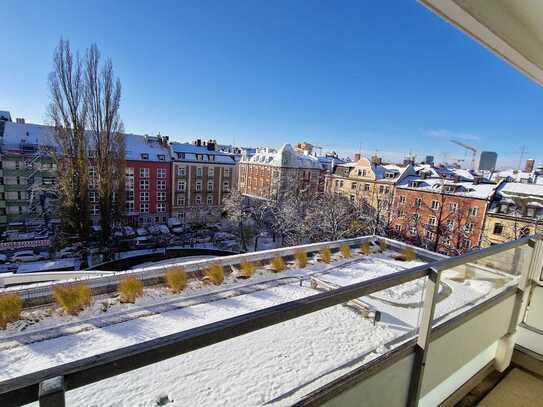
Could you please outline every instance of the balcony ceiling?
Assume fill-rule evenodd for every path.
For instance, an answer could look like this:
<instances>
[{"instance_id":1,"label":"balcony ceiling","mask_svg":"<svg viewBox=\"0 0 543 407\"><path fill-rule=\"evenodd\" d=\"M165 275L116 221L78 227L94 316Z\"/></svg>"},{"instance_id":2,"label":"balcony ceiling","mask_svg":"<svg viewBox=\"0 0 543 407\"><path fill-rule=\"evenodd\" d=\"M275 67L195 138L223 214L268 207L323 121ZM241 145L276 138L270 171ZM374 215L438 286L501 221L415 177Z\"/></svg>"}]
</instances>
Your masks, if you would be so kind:
<instances>
[{"instance_id":1,"label":"balcony ceiling","mask_svg":"<svg viewBox=\"0 0 543 407\"><path fill-rule=\"evenodd\" d=\"M539 0L420 0L424 5L468 34L500 56L516 68L543 86L543 1Z\"/></svg>"}]
</instances>

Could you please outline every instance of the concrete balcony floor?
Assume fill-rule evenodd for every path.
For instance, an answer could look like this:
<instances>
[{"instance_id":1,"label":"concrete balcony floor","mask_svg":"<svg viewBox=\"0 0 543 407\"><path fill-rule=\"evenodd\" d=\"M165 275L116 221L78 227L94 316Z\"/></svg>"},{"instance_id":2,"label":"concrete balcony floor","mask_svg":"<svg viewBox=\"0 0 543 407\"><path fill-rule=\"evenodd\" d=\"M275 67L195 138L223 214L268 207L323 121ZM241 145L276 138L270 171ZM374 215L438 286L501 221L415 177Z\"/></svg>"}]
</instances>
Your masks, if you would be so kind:
<instances>
[{"instance_id":1,"label":"concrete balcony floor","mask_svg":"<svg viewBox=\"0 0 543 407\"><path fill-rule=\"evenodd\" d=\"M480 407L492 407L513 406L532 407L541 406L543 402L543 378L539 377L534 374L518 368L514 368L508 373L490 393L486 395L478 405Z\"/></svg>"}]
</instances>

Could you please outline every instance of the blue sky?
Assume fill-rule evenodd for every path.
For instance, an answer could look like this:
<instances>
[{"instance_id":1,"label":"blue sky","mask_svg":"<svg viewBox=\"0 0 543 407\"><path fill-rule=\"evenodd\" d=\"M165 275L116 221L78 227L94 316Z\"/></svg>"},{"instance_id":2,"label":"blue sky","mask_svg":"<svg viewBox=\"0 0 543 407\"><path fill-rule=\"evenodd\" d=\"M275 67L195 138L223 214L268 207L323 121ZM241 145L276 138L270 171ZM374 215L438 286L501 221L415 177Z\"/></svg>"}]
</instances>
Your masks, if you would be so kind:
<instances>
[{"instance_id":1,"label":"blue sky","mask_svg":"<svg viewBox=\"0 0 543 407\"><path fill-rule=\"evenodd\" d=\"M501 165L517 165L522 144L540 164L543 159L542 88L519 73L494 55L414 1L206 1L184 2L95 1L91 2L4 0L0 36L2 43L0 62L0 109L33 122L44 122L48 98L47 75L51 69L53 51L61 36L71 41L73 47L83 51L95 41L104 55L112 58L115 70L123 85L122 116L127 132L155 134L159 132L179 141L188 141L194 138L216 138L219 142L258 146L278 146L286 142L307 141L348 154L361 149L367 155L379 150L385 157L398 158L412 151L421 160L425 154L464 158L464 151L447 140L454 136L481 149L498 151Z\"/></svg>"}]
</instances>

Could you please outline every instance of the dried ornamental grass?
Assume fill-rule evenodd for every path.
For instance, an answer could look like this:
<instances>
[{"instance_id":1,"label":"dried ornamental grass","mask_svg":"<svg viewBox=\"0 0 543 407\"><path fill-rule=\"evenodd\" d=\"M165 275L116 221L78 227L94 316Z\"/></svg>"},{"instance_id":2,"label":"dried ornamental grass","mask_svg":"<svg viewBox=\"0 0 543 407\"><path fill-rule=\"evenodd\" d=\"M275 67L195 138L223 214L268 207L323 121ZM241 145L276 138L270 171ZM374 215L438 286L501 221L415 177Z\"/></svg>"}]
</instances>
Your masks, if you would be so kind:
<instances>
[{"instance_id":1,"label":"dried ornamental grass","mask_svg":"<svg viewBox=\"0 0 543 407\"><path fill-rule=\"evenodd\" d=\"M308 258L307 253L302 251L299 251L295 253L294 258L295 256L296 266L299 268L304 268L306 267L308 262Z\"/></svg>"},{"instance_id":2,"label":"dried ornamental grass","mask_svg":"<svg viewBox=\"0 0 543 407\"><path fill-rule=\"evenodd\" d=\"M23 307L23 300L19 295L14 293L0 295L0 329L5 329L8 323L16 321L20 319L20 315Z\"/></svg>"},{"instance_id":3,"label":"dried ornamental grass","mask_svg":"<svg viewBox=\"0 0 543 407\"><path fill-rule=\"evenodd\" d=\"M76 315L91 304L92 294L92 289L88 286L84 284L75 284L71 285L58 285L53 288L53 296L57 304L61 306L65 313L72 315Z\"/></svg>"},{"instance_id":4,"label":"dried ornamental grass","mask_svg":"<svg viewBox=\"0 0 543 407\"><path fill-rule=\"evenodd\" d=\"M279 256L275 256L277 257L273 257L271 261L271 267L272 271L277 273L285 270L285 262L283 258Z\"/></svg>"},{"instance_id":5,"label":"dried ornamental grass","mask_svg":"<svg viewBox=\"0 0 543 407\"><path fill-rule=\"evenodd\" d=\"M205 272L205 276L204 276L203 280L214 285L221 285L224 280L224 270L222 265L218 263L211 263Z\"/></svg>"},{"instance_id":6,"label":"dried ornamental grass","mask_svg":"<svg viewBox=\"0 0 543 407\"><path fill-rule=\"evenodd\" d=\"M326 263L330 263L332 258L332 254L330 249L328 248L324 248L319 251L320 260Z\"/></svg>"},{"instance_id":7,"label":"dried ornamental grass","mask_svg":"<svg viewBox=\"0 0 543 407\"><path fill-rule=\"evenodd\" d=\"M176 267L172 268L165 273L165 280L168 287L175 293L179 293L185 289L187 285L187 274L182 267Z\"/></svg>"},{"instance_id":8,"label":"dried ornamental grass","mask_svg":"<svg viewBox=\"0 0 543 407\"><path fill-rule=\"evenodd\" d=\"M413 249L409 248L403 248L397 256L395 256L395 259L401 261L415 261L416 259L416 253Z\"/></svg>"},{"instance_id":9,"label":"dried ornamental grass","mask_svg":"<svg viewBox=\"0 0 543 407\"><path fill-rule=\"evenodd\" d=\"M339 249L341 254L343 258L350 258L351 256L351 250L349 245L345 244L342 244Z\"/></svg>"},{"instance_id":10,"label":"dried ornamental grass","mask_svg":"<svg viewBox=\"0 0 543 407\"><path fill-rule=\"evenodd\" d=\"M367 256L370 254L370 247L369 242L363 242L360 247L360 252L362 255Z\"/></svg>"},{"instance_id":11,"label":"dried ornamental grass","mask_svg":"<svg viewBox=\"0 0 543 407\"><path fill-rule=\"evenodd\" d=\"M144 291L144 283L135 277L126 277L119 282L118 288L120 295L120 299L121 303L135 303L136 299L142 296Z\"/></svg>"},{"instance_id":12,"label":"dried ornamental grass","mask_svg":"<svg viewBox=\"0 0 543 407\"><path fill-rule=\"evenodd\" d=\"M248 279L252 276L256 269L256 267L254 263L243 261L240 265L240 271L238 275L238 278Z\"/></svg>"},{"instance_id":13,"label":"dried ornamental grass","mask_svg":"<svg viewBox=\"0 0 543 407\"><path fill-rule=\"evenodd\" d=\"M386 241L382 239L380 240L379 241L379 250L382 254L386 249L387 247Z\"/></svg>"}]
</instances>

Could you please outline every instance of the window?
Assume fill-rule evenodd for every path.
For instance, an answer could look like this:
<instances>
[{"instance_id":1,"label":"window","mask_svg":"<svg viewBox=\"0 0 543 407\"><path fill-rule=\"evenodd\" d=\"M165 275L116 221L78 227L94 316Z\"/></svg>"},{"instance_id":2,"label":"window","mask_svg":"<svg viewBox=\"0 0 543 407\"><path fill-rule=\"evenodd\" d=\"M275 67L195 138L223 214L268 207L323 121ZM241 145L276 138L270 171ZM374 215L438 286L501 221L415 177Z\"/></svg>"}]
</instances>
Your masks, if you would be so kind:
<instances>
[{"instance_id":1,"label":"window","mask_svg":"<svg viewBox=\"0 0 543 407\"><path fill-rule=\"evenodd\" d=\"M223 191L228 192L229 192L230 188L230 184L228 180L224 180L226 181L223 181Z\"/></svg>"},{"instance_id":2,"label":"window","mask_svg":"<svg viewBox=\"0 0 543 407\"><path fill-rule=\"evenodd\" d=\"M164 168L158 168L157 171L157 178L161 179L166 178L166 169Z\"/></svg>"},{"instance_id":3,"label":"window","mask_svg":"<svg viewBox=\"0 0 543 407\"><path fill-rule=\"evenodd\" d=\"M384 187L385 186L381 185L379 187L379 192L381 195L384 191Z\"/></svg>"},{"instance_id":4,"label":"window","mask_svg":"<svg viewBox=\"0 0 543 407\"><path fill-rule=\"evenodd\" d=\"M157 190L165 190L166 188L166 180L157 180Z\"/></svg>"},{"instance_id":5,"label":"window","mask_svg":"<svg viewBox=\"0 0 543 407\"><path fill-rule=\"evenodd\" d=\"M162 202L158 203L157 204L157 212L166 212L166 203Z\"/></svg>"},{"instance_id":6,"label":"window","mask_svg":"<svg viewBox=\"0 0 543 407\"><path fill-rule=\"evenodd\" d=\"M418 197L415 200L415 205L413 205L417 208L419 208L421 206L422 202L422 198Z\"/></svg>"},{"instance_id":7,"label":"window","mask_svg":"<svg viewBox=\"0 0 543 407\"><path fill-rule=\"evenodd\" d=\"M99 215L99 206L97 205L91 205L91 214L92 216L96 216Z\"/></svg>"},{"instance_id":8,"label":"window","mask_svg":"<svg viewBox=\"0 0 543 407\"><path fill-rule=\"evenodd\" d=\"M213 197L212 195L208 195L207 198L207 205L213 205Z\"/></svg>"},{"instance_id":9,"label":"window","mask_svg":"<svg viewBox=\"0 0 543 407\"><path fill-rule=\"evenodd\" d=\"M401 204L405 204L406 202L406 197L403 195L402 194L399 198L399 203Z\"/></svg>"},{"instance_id":10,"label":"window","mask_svg":"<svg viewBox=\"0 0 543 407\"><path fill-rule=\"evenodd\" d=\"M526 211L526 216L529 217L534 217L535 213L535 208L533 207L528 207Z\"/></svg>"},{"instance_id":11,"label":"window","mask_svg":"<svg viewBox=\"0 0 543 407\"><path fill-rule=\"evenodd\" d=\"M430 231L426 231L425 233L425 237L430 240L434 240L435 238L435 233Z\"/></svg>"},{"instance_id":12,"label":"window","mask_svg":"<svg viewBox=\"0 0 543 407\"><path fill-rule=\"evenodd\" d=\"M464 225L464 229L466 233L470 233L472 232L474 228L474 224L472 223L467 223Z\"/></svg>"},{"instance_id":13,"label":"window","mask_svg":"<svg viewBox=\"0 0 543 407\"><path fill-rule=\"evenodd\" d=\"M493 229L493 234L497 235L501 235L503 231L503 224L499 223L495 223Z\"/></svg>"},{"instance_id":14,"label":"window","mask_svg":"<svg viewBox=\"0 0 543 407\"><path fill-rule=\"evenodd\" d=\"M366 184L368 183L364 184L364 191L370 191L370 184Z\"/></svg>"},{"instance_id":15,"label":"window","mask_svg":"<svg viewBox=\"0 0 543 407\"><path fill-rule=\"evenodd\" d=\"M177 184L177 190L181 192L184 192L186 189L186 181L178 181Z\"/></svg>"},{"instance_id":16,"label":"window","mask_svg":"<svg viewBox=\"0 0 543 407\"><path fill-rule=\"evenodd\" d=\"M202 161L203 159L203 155L201 154L196 154L196 160L198 160Z\"/></svg>"},{"instance_id":17,"label":"window","mask_svg":"<svg viewBox=\"0 0 543 407\"><path fill-rule=\"evenodd\" d=\"M148 202L149 200L149 192L145 191L141 191L140 194L140 201L143 202Z\"/></svg>"},{"instance_id":18,"label":"window","mask_svg":"<svg viewBox=\"0 0 543 407\"><path fill-rule=\"evenodd\" d=\"M400 209L398 209L397 212L397 216L398 218L402 218L404 215L404 211Z\"/></svg>"},{"instance_id":19,"label":"window","mask_svg":"<svg viewBox=\"0 0 543 407\"><path fill-rule=\"evenodd\" d=\"M141 159L144 160L148 160L149 158L149 154L147 153L141 153Z\"/></svg>"},{"instance_id":20,"label":"window","mask_svg":"<svg viewBox=\"0 0 543 407\"><path fill-rule=\"evenodd\" d=\"M472 216L477 216L478 210L478 208L476 207L471 207L469 210L469 215Z\"/></svg>"},{"instance_id":21,"label":"window","mask_svg":"<svg viewBox=\"0 0 543 407\"><path fill-rule=\"evenodd\" d=\"M157 194L157 201L166 201L166 192L164 191L159 191Z\"/></svg>"},{"instance_id":22,"label":"window","mask_svg":"<svg viewBox=\"0 0 543 407\"><path fill-rule=\"evenodd\" d=\"M401 233L402 229L402 225L398 224L396 224L395 227L395 231L399 233Z\"/></svg>"},{"instance_id":23,"label":"window","mask_svg":"<svg viewBox=\"0 0 543 407\"><path fill-rule=\"evenodd\" d=\"M462 239L460 246L461 246L461 249L469 249L471 246L471 241L468 239Z\"/></svg>"},{"instance_id":24,"label":"window","mask_svg":"<svg viewBox=\"0 0 543 407\"><path fill-rule=\"evenodd\" d=\"M90 166L92 167L89 167L89 177L91 178L95 178L96 176L96 168L94 166Z\"/></svg>"},{"instance_id":25,"label":"window","mask_svg":"<svg viewBox=\"0 0 543 407\"><path fill-rule=\"evenodd\" d=\"M436 217L432 216L430 216L428 220L428 224L431 226L435 226L437 224L437 220Z\"/></svg>"},{"instance_id":26,"label":"window","mask_svg":"<svg viewBox=\"0 0 543 407\"><path fill-rule=\"evenodd\" d=\"M185 153L177 152L176 154L178 159L185 159Z\"/></svg>"},{"instance_id":27,"label":"window","mask_svg":"<svg viewBox=\"0 0 543 407\"><path fill-rule=\"evenodd\" d=\"M186 175L186 167L182 166L184 167L177 167L177 176L181 177L185 177Z\"/></svg>"},{"instance_id":28,"label":"window","mask_svg":"<svg viewBox=\"0 0 543 407\"><path fill-rule=\"evenodd\" d=\"M127 190L126 193L126 200L129 201L133 201L134 199L134 191L132 188L131 190Z\"/></svg>"},{"instance_id":29,"label":"window","mask_svg":"<svg viewBox=\"0 0 543 407\"><path fill-rule=\"evenodd\" d=\"M140 168L140 177L143 178L149 178L149 168Z\"/></svg>"},{"instance_id":30,"label":"window","mask_svg":"<svg viewBox=\"0 0 543 407\"><path fill-rule=\"evenodd\" d=\"M198 194L195 198L195 204L197 205L201 205L201 196L199 195Z\"/></svg>"},{"instance_id":31,"label":"window","mask_svg":"<svg viewBox=\"0 0 543 407\"><path fill-rule=\"evenodd\" d=\"M207 155L208 161L215 161L215 156L213 155Z\"/></svg>"},{"instance_id":32,"label":"window","mask_svg":"<svg viewBox=\"0 0 543 407\"><path fill-rule=\"evenodd\" d=\"M126 170L126 175L129 176L134 176L134 168L132 167L127 167Z\"/></svg>"},{"instance_id":33,"label":"window","mask_svg":"<svg viewBox=\"0 0 543 407\"><path fill-rule=\"evenodd\" d=\"M196 172L196 176L198 177L202 177L203 175L203 168L201 167L197 167Z\"/></svg>"},{"instance_id":34,"label":"window","mask_svg":"<svg viewBox=\"0 0 543 407\"><path fill-rule=\"evenodd\" d=\"M417 236L417 228L415 227L411 227L410 230L410 235L414 237L415 236Z\"/></svg>"},{"instance_id":35,"label":"window","mask_svg":"<svg viewBox=\"0 0 543 407\"><path fill-rule=\"evenodd\" d=\"M157 156L159 161L165 161L165 155L161 154L158 154Z\"/></svg>"},{"instance_id":36,"label":"window","mask_svg":"<svg viewBox=\"0 0 543 407\"><path fill-rule=\"evenodd\" d=\"M442 236L441 239L443 245L447 245L447 247L450 243L450 237L448 236Z\"/></svg>"},{"instance_id":37,"label":"window","mask_svg":"<svg viewBox=\"0 0 543 407\"><path fill-rule=\"evenodd\" d=\"M134 202L132 201L126 201L126 211L129 213L133 213L134 211Z\"/></svg>"},{"instance_id":38,"label":"window","mask_svg":"<svg viewBox=\"0 0 543 407\"><path fill-rule=\"evenodd\" d=\"M209 167L208 170L208 177L213 177L214 175L214 167Z\"/></svg>"},{"instance_id":39,"label":"window","mask_svg":"<svg viewBox=\"0 0 543 407\"><path fill-rule=\"evenodd\" d=\"M357 186L357 183L356 182L352 182L351 185L351 190L356 190Z\"/></svg>"},{"instance_id":40,"label":"window","mask_svg":"<svg viewBox=\"0 0 543 407\"><path fill-rule=\"evenodd\" d=\"M458 205L456 202L452 202L454 203L449 203L448 208L449 206L449 212L455 213L457 211Z\"/></svg>"},{"instance_id":41,"label":"window","mask_svg":"<svg viewBox=\"0 0 543 407\"><path fill-rule=\"evenodd\" d=\"M227 168L225 168L224 171L224 177L227 178L231 176L231 169Z\"/></svg>"},{"instance_id":42,"label":"window","mask_svg":"<svg viewBox=\"0 0 543 407\"><path fill-rule=\"evenodd\" d=\"M447 222L447 229L451 231L454 229L455 221L451 219L450 218Z\"/></svg>"},{"instance_id":43,"label":"window","mask_svg":"<svg viewBox=\"0 0 543 407\"><path fill-rule=\"evenodd\" d=\"M195 190L198 192L202 191L202 182L201 180L197 180L195 186Z\"/></svg>"},{"instance_id":44,"label":"window","mask_svg":"<svg viewBox=\"0 0 543 407\"><path fill-rule=\"evenodd\" d=\"M213 190L213 180L208 180L207 185L207 190L208 192L212 192Z\"/></svg>"},{"instance_id":45,"label":"window","mask_svg":"<svg viewBox=\"0 0 543 407\"><path fill-rule=\"evenodd\" d=\"M149 203L147 202L142 202L140 205L140 212L143 213L149 213Z\"/></svg>"},{"instance_id":46,"label":"window","mask_svg":"<svg viewBox=\"0 0 543 407\"><path fill-rule=\"evenodd\" d=\"M140 179L140 189L144 190L149 189L149 180L147 179Z\"/></svg>"},{"instance_id":47,"label":"window","mask_svg":"<svg viewBox=\"0 0 543 407\"><path fill-rule=\"evenodd\" d=\"M391 172L385 172L385 178L389 178L390 179L395 178L396 174L395 176L395 173Z\"/></svg>"},{"instance_id":48,"label":"window","mask_svg":"<svg viewBox=\"0 0 543 407\"><path fill-rule=\"evenodd\" d=\"M95 191L90 191L89 194L89 199L91 203L96 203L97 201L97 195Z\"/></svg>"},{"instance_id":49,"label":"window","mask_svg":"<svg viewBox=\"0 0 543 407\"><path fill-rule=\"evenodd\" d=\"M434 209L435 210L439 208L439 201L433 200L431 203L431 209Z\"/></svg>"}]
</instances>

